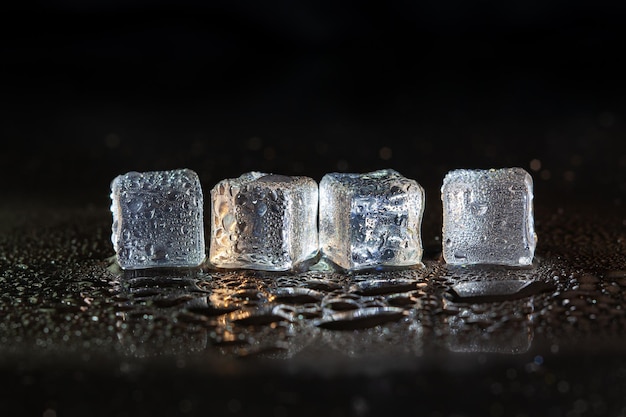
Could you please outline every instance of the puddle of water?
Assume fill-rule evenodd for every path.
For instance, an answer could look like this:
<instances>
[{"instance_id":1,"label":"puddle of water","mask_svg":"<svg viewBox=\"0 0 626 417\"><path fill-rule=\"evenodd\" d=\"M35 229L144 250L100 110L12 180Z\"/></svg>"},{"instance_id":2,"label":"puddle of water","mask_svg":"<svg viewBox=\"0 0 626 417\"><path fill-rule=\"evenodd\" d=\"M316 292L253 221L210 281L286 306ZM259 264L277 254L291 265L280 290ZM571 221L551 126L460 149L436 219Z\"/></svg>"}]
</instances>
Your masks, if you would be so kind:
<instances>
[{"instance_id":1,"label":"puddle of water","mask_svg":"<svg viewBox=\"0 0 626 417\"><path fill-rule=\"evenodd\" d=\"M294 287L284 287L278 288L272 291L272 297L271 301L288 304L303 304L319 302L323 297L323 293L314 289Z\"/></svg>"},{"instance_id":2,"label":"puddle of water","mask_svg":"<svg viewBox=\"0 0 626 417\"><path fill-rule=\"evenodd\" d=\"M195 314L204 316L209 317L215 317L230 313L239 309L235 306L216 306L207 302L205 306L195 306L187 307L187 311Z\"/></svg>"},{"instance_id":3,"label":"puddle of water","mask_svg":"<svg viewBox=\"0 0 626 417\"><path fill-rule=\"evenodd\" d=\"M399 320L406 315L403 309L394 307L371 307L330 314L316 321L315 325L321 328L332 330L351 330L368 328Z\"/></svg>"},{"instance_id":4,"label":"puddle of water","mask_svg":"<svg viewBox=\"0 0 626 417\"><path fill-rule=\"evenodd\" d=\"M360 295L367 296L409 292L417 289L417 281L413 280L392 279L388 280L384 279L369 279L371 280L362 281L355 284L350 287L350 292Z\"/></svg>"},{"instance_id":5,"label":"puddle of water","mask_svg":"<svg viewBox=\"0 0 626 417\"><path fill-rule=\"evenodd\" d=\"M470 281L453 284L446 294L449 299L454 302L477 303L502 301L520 299L555 289L555 285L538 281L526 280L490 280L488 281Z\"/></svg>"}]
</instances>

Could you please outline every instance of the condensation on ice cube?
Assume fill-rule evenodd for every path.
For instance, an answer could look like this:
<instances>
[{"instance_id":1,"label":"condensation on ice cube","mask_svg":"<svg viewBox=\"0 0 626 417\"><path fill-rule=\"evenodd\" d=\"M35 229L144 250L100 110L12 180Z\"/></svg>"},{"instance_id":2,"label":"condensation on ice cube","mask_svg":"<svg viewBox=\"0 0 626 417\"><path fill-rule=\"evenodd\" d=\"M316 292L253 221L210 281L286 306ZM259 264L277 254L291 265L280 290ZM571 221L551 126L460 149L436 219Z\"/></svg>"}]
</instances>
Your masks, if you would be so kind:
<instances>
[{"instance_id":1,"label":"condensation on ice cube","mask_svg":"<svg viewBox=\"0 0 626 417\"><path fill-rule=\"evenodd\" d=\"M203 209L203 195L199 178L194 171L187 169L179 169L167 171L131 172L117 176L111 183L112 241L118 263L122 269L138 269L158 267L191 267L200 265L206 258L204 234Z\"/></svg>"},{"instance_id":2,"label":"condensation on ice cube","mask_svg":"<svg viewBox=\"0 0 626 417\"><path fill-rule=\"evenodd\" d=\"M381 266L402 266L421 265L422 251L421 225L425 199L424 190L415 180L407 178L391 168L367 173L331 173L324 175L320 183L320 211L319 228L321 253L328 259L344 269L353 270L373 268Z\"/></svg>"},{"instance_id":3,"label":"condensation on ice cube","mask_svg":"<svg viewBox=\"0 0 626 417\"><path fill-rule=\"evenodd\" d=\"M284 271L298 268L301 264L317 256L318 248L317 215L318 207L318 185L312 178L301 176L286 176L253 171L244 174L237 178L225 179L216 184L211 191L211 234L209 254L209 262L219 268L246 269L277 271Z\"/></svg>"},{"instance_id":4,"label":"condensation on ice cube","mask_svg":"<svg viewBox=\"0 0 626 417\"><path fill-rule=\"evenodd\" d=\"M445 176L441 190L443 209L442 247L444 260L450 264L497 264L513 266L531 265L533 259L537 240L534 228L533 203L533 179L523 168L509 168L482 170L459 169L451 171Z\"/></svg>"}]
</instances>

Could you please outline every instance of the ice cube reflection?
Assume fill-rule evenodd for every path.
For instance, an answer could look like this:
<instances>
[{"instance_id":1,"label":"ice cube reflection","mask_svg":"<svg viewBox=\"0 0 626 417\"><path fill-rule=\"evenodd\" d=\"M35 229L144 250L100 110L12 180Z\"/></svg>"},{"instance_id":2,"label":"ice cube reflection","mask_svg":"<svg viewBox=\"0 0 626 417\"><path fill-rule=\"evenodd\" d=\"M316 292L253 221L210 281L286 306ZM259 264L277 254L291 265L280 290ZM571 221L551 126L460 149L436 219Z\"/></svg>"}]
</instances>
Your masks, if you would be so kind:
<instances>
[{"instance_id":1,"label":"ice cube reflection","mask_svg":"<svg viewBox=\"0 0 626 417\"><path fill-rule=\"evenodd\" d=\"M159 270L150 270L141 275L137 272L122 274L114 290L117 303L117 320L116 327L119 349L123 354L141 358L168 355L180 356L206 352L234 357L262 356L266 358L283 359L289 358L315 339L318 329L313 326L307 326L306 318L319 316L309 302L316 291L303 289L282 291L272 294L267 284L276 282L276 277L269 279L264 275L259 276L248 271L209 274L205 271L191 270L187 276L179 276Z\"/></svg>"},{"instance_id":2,"label":"ice cube reflection","mask_svg":"<svg viewBox=\"0 0 626 417\"><path fill-rule=\"evenodd\" d=\"M210 320L191 318L185 312L190 309L208 309L206 292L197 286L197 270L189 270L186 275L174 275L164 271L152 270L150 271L128 271L121 276L115 288L116 310L116 332L119 343L118 348L123 354L141 358L164 355L176 355L202 351L207 345L210 329L215 326Z\"/></svg>"},{"instance_id":3,"label":"ice cube reflection","mask_svg":"<svg viewBox=\"0 0 626 417\"><path fill-rule=\"evenodd\" d=\"M549 300L558 288L558 282L554 278L555 265L550 262L536 262L530 267L516 267L497 265L446 265L439 271L440 277L436 281L442 291L439 308L435 308L435 331L441 336L442 344L450 350L461 352L486 352L519 354L529 350L535 337L534 326L536 309L539 316L548 309L551 309Z\"/></svg>"},{"instance_id":4,"label":"ice cube reflection","mask_svg":"<svg viewBox=\"0 0 626 417\"><path fill-rule=\"evenodd\" d=\"M517 298L524 296L524 289L532 287L533 280L507 280L477 281L461 282L453 285L449 294L454 294L443 301L444 308L456 312L447 318L448 329L447 344L449 349L455 352L484 352L518 354L526 352L530 348L534 334L531 317L533 310L533 297ZM450 308L451 304L455 304L454 308Z\"/></svg>"},{"instance_id":5,"label":"ice cube reflection","mask_svg":"<svg viewBox=\"0 0 626 417\"><path fill-rule=\"evenodd\" d=\"M528 350L534 337L531 318L534 300L547 285L537 278L535 270L492 266L454 267L427 260L424 268L382 271L366 271L350 274L334 271L287 272L244 270L218 271L209 268L182 270L122 271L116 286L117 330L122 351L133 356L202 354L223 357L262 357L268 359L300 358L305 365L311 352L330 351L333 357L363 358L378 354L405 356L420 355L426 348L518 354Z\"/></svg>"},{"instance_id":6,"label":"ice cube reflection","mask_svg":"<svg viewBox=\"0 0 626 417\"><path fill-rule=\"evenodd\" d=\"M448 333L446 339L446 343L449 349L454 352L476 352L514 354L520 354L526 352L530 349L534 336L534 330L532 324L532 314L534 309L532 297L524 300L507 301L492 303L480 303L463 306L457 309L455 314L447 317ZM444 299L444 310L450 302Z\"/></svg>"}]
</instances>

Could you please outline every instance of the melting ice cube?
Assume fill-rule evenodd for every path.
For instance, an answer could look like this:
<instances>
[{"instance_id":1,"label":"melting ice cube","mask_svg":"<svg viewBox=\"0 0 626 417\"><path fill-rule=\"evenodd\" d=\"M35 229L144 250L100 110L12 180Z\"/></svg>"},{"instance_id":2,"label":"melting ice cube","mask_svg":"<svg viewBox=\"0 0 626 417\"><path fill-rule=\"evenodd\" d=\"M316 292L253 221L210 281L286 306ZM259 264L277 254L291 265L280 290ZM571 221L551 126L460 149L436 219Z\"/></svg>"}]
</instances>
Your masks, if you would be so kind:
<instances>
[{"instance_id":1,"label":"melting ice cube","mask_svg":"<svg viewBox=\"0 0 626 417\"><path fill-rule=\"evenodd\" d=\"M445 176L441 190L441 195L443 206L443 228L442 239L444 260L450 264L500 264L514 266L531 265L536 245L536 235L534 229L533 206L533 179L522 167L486 170L452 170Z\"/></svg>"},{"instance_id":2,"label":"melting ice cube","mask_svg":"<svg viewBox=\"0 0 626 417\"><path fill-rule=\"evenodd\" d=\"M287 176L254 172L250 172L233 179L225 179L216 184L211 191L211 233L209 261L219 268L239 268L281 271L293 269L317 255L318 249L317 215L318 205L318 185L313 179L301 176Z\"/></svg>"},{"instance_id":3,"label":"melting ice cube","mask_svg":"<svg viewBox=\"0 0 626 417\"><path fill-rule=\"evenodd\" d=\"M422 256L421 225L424 206L424 190L415 180L406 178L396 171L388 169L365 173L330 173L325 175L320 182L320 218L319 222L320 248L325 257L343 268L353 270L384 266L406 266L420 264Z\"/></svg>"},{"instance_id":4,"label":"melting ice cube","mask_svg":"<svg viewBox=\"0 0 626 417\"><path fill-rule=\"evenodd\" d=\"M130 172L116 177L111 183L111 209L113 217L112 234L112 241L118 263L124 269L138 269L156 267L188 267L200 265L206 259L203 220L203 196L200 182L196 173L188 169L179 169L170 171Z\"/></svg>"}]
</instances>

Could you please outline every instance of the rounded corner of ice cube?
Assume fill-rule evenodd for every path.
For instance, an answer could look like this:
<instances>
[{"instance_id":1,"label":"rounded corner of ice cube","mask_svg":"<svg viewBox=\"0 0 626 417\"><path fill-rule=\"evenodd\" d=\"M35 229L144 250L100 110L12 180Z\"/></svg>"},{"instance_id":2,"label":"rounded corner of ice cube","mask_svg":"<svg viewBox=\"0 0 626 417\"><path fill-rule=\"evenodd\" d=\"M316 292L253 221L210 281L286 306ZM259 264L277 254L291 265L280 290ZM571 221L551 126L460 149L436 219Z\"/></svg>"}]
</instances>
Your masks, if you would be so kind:
<instances>
[{"instance_id":1,"label":"rounded corner of ice cube","mask_svg":"<svg viewBox=\"0 0 626 417\"><path fill-rule=\"evenodd\" d=\"M413 178L410 178L404 177L411 185L411 187L414 187L416 191L416 194L420 194L424 199L426 192L424 185L423 187L420 182Z\"/></svg>"},{"instance_id":2,"label":"rounded corner of ice cube","mask_svg":"<svg viewBox=\"0 0 626 417\"><path fill-rule=\"evenodd\" d=\"M125 174L120 174L116 176L110 181L111 199L114 197L121 187L121 183L124 178Z\"/></svg>"},{"instance_id":3,"label":"rounded corner of ice cube","mask_svg":"<svg viewBox=\"0 0 626 417\"><path fill-rule=\"evenodd\" d=\"M118 253L114 256L114 258L116 263L119 268L124 271L128 271L132 270L137 269L136 265L134 265L128 262L121 257L120 257Z\"/></svg>"},{"instance_id":4,"label":"rounded corner of ice cube","mask_svg":"<svg viewBox=\"0 0 626 417\"><path fill-rule=\"evenodd\" d=\"M313 178L308 176L305 176L303 177L307 183L316 188L320 187L319 186L318 182Z\"/></svg>"},{"instance_id":5,"label":"rounded corner of ice cube","mask_svg":"<svg viewBox=\"0 0 626 417\"><path fill-rule=\"evenodd\" d=\"M444 175L440 189L441 195L442 193L442 198L451 184L456 180L458 179L459 173L462 170L456 169L452 169L454 170L450 170Z\"/></svg>"},{"instance_id":6,"label":"rounded corner of ice cube","mask_svg":"<svg viewBox=\"0 0 626 417\"><path fill-rule=\"evenodd\" d=\"M298 188L311 192L315 192L319 189L319 185L317 181L311 177L307 176L295 176L297 177L293 177L298 183Z\"/></svg>"},{"instance_id":7,"label":"rounded corner of ice cube","mask_svg":"<svg viewBox=\"0 0 626 417\"><path fill-rule=\"evenodd\" d=\"M181 170L180 168L181 175L185 177L187 179L194 182L197 185L201 184L200 183L200 179L199 175L195 170L188 168L182 168Z\"/></svg>"},{"instance_id":8,"label":"rounded corner of ice cube","mask_svg":"<svg viewBox=\"0 0 626 417\"><path fill-rule=\"evenodd\" d=\"M443 182L446 183L452 182L452 181L456 180L463 175L467 175L470 174L476 170L472 170L463 168L454 168L449 170L448 170L444 176Z\"/></svg>"},{"instance_id":9,"label":"rounded corner of ice cube","mask_svg":"<svg viewBox=\"0 0 626 417\"><path fill-rule=\"evenodd\" d=\"M337 173L335 172L328 172L330 173L325 173L321 178L319 183L321 188L322 185L326 186L331 183L335 181L337 177Z\"/></svg>"},{"instance_id":10,"label":"rounded corner of ice cube","mask_svg":"<svg viewBox=\"0 0 626 417\"><path fill-rule=\"evenodd\" d=\"M228 182L228 179L221 179L212 186L209 190L209 194L212 196L213 196L220 193L220 187L224 188L225 184L229 183Z\"/></svg>"},{"instance_id":11,"label":"rounded corner of ice cube","mask_svg":"<svg viewBox=\"0 0 626 417\"><path fill-rule=\"evenodd\" d=\"M109 185L110 191L111 189L110 197L113 198L114 192L117 186L118 178L120 176L116 176L110 181Z\"/></svg>"},{"instance_id":12,"label":"rounded corner of ice cube","mask_svg":"<svg viewBox=\"0 0 626 417\"><path fill-rule=\"evenodd\" d=\"M531 195L533 194L534 182L534 180L531 174L528 172L524 170L524 177L523 175L524 182L528 190Z\"/></svg>"},{"instance_id":13,"label":"rounded corner of ice cube","mask_svg":"<svg viewBox=\"0 0 626 417\"><path fill-rule=\"evenodd\" d=\"M192 169L187 167L183 167L183 168L176 169L175 171L179 171L182 175L185 175L194 178L198 177L198 175L196 171Z\"/></svg>"},{"instance_id":14,"label":"rounded corner of ice cube","mask_svg":"<svg viewBox=\"0 0 626 417\"><path fill-rule=\"evenodd\" d=\"M116 177L119 181L120 182L127 180L130 180L140 178L145 175L143 174L145 173L134 170L130 170L132 171L128 171L125 173L121 174Z\"/></svg>"},{"instance_id":15,"label":"rounded corner of ice cube","mask_svg":"<svg viewBox=\"0 0 626 417\"><path fill-rule=\"evenodd\" d=\"M507 168L509 171L514 172L522 176L530 175L528 171L524 168L519 166L515 166L513 167Z\"/></svg>"}]
</instances>

